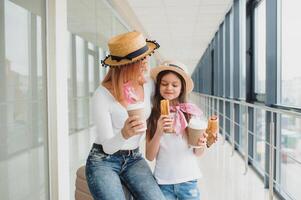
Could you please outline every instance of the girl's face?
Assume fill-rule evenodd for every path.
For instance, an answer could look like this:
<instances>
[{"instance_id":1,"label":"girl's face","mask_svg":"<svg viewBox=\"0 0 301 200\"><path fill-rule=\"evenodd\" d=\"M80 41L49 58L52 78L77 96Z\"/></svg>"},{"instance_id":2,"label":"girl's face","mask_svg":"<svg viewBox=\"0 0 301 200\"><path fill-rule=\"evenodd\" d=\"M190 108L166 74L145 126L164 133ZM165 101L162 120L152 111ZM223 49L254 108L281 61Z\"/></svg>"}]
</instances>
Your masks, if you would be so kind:
<instances>
[{"instance_id":1,"label":"girl's face","mask_svg":"<svg viewBox=\"0 0 301 200\"><path fill-rule=\"evenodd\" d=\"M181 81L176 75L172 73L165 74L162 78L160 85L160 93L163 98L169 100L173 100L179 97L181 90L182 84L181 86Z\"/></svg>"}]
</instances>

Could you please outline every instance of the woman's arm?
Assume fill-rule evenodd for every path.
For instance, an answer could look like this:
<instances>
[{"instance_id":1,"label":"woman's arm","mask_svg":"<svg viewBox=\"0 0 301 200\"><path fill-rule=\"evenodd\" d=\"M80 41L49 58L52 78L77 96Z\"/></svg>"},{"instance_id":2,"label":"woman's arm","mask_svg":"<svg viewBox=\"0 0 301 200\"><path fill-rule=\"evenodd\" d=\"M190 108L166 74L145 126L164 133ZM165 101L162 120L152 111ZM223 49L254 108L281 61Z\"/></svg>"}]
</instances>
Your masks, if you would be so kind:
<instances>
[{"instance_id":1,"label":"woman's arm","mask_svg":"<svg viewBox=\"0 0 301 200\"><path fill-rule=\"evenodd\" d=\"M95 93L92 100L92 111L94 123L96 127L96 132L105 152L109 154L112 154L120 150L127 140L130 137L136 134L134 130L143 128L143 123L138 121L135 117L131 117L126 120L124 126L121 130L113 131L112 120L110 110L110 105L112 102L107 99L106 96L99 93Z\"/></svg>"},{"instance_id":2,"label":"woman's arm","mask_svg":"<svg viewBox=\"0 0 301 200\"><path fill-rule=\"evenodd\" d=\"M121 149L121 148L124 144L126 140L123 136L121 132L121 131L114 133L112 123L111 115L109 110L110 106L110 102L106 100L106 96L96 92L92 99L92 110L93 120L96 127L96 130L97 136L101 143L103 147L105 152L109 154L112 154L116 152Z\"/></svg>"}]
</instances>

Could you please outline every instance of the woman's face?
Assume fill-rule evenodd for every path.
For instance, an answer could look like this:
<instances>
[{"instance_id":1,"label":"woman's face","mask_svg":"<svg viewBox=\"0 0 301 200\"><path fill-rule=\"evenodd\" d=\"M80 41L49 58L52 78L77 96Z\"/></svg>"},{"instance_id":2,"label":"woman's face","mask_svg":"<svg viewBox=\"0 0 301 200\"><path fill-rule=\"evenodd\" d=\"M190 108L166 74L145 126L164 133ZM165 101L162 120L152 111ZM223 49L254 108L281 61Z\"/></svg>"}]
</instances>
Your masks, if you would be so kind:
<instances>
[{"instance_id":1,"label":"woman's face","mask_svg":"<svg viewBox=\"0 0 301 200\"><path fill-rule=\"evenodd\" d=\"M145 84L146 79L145 81L145 76L148 72L148 62L149 58L148 57L142 61L141 62L139 68L140 72L139 70L139 83L143 84L144 82Z\"/></svg>"},{"instance_id":2,"label":"woman's face","mask_svg":"<svg viewBox=\"0 0 301 200\"><path fill-rule=\"evenodd\" d=\"M179 97L181 90L182 84L181 86L181 81L178 77L178 76L173 73L168 73L162 77L160 84L160 93L163 98L169 100L173 100Z\"/></svg>"},{"instance_id":3,"label":"woman's face","mask_svg":"<svg viewBox=\"0 0 301 200\"><path fill-rule=\"evenodd\" d=\"M148 57L142 61L141 62L140 69L141 75L143 75L148 71L148 67L149 59Z\"/></svg>"}]
</instances>

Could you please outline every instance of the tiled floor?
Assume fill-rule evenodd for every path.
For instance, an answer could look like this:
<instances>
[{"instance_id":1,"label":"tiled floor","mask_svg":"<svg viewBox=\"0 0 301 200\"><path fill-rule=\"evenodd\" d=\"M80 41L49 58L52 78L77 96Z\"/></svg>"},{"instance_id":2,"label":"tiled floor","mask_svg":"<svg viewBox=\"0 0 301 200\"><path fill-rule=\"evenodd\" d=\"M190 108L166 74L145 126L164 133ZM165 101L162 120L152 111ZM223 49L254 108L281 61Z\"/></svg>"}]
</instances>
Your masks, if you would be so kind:
<instances>
[{"instance_id":1,"label":"tiled floor","mask_svg":"<svg viewBox=\"0 0 301 200\"><path fill-rule=\"evenodd\" d=\"M204 156L200 158L200 166L203 173L203 177L200 181L200 185L202 196L202 200L265 200L269 199L268 190L264 188L263 182L250 167L248 170L248 174L244 175L244 163L241 157L236 152L231 156L231 147L227 142L223 143L221 139L208 150ZM71 186L70 193L71 200L74 200L74 186L76 169L83 164L84 164L94 137L93 128L89 131L84 131L70 136L70 159L71 175L70 180ZM150 164L152 169L154 164L153 162ZM141 149L143 152L143 145Z\"/></svg>"},{"instance_id":2,"label":"tiled floor","mask_svg":"<svg viewBox=\"0 0 301 200\"><path fill-rule=\"evenodd\" d=\"M241 157L235 152L232 156L232 148L227 142L223 143L221 138L216 144L210 148L204 156L200 158L200 165L203 173L203 177L200 181L200 186L202 193L202 200L265 200L269 199L269 195L268 190L264 188L263 182L253 170L249 167L247 174L244 174L245 170L244 162Z\"/></svg>"}]
</instances>

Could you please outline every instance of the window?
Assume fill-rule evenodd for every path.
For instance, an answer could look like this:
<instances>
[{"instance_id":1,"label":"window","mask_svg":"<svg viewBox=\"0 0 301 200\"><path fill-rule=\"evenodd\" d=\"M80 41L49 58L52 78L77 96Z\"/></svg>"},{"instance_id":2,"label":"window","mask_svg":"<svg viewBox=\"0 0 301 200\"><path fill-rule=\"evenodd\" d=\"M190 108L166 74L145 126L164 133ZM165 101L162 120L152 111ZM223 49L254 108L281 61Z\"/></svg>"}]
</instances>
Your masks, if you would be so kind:
<instances>
[{"instance_id":1,"label":"window","mask_svg":"<svg viewBox=\"0 0 301 200\"><path fill-rule=\"evenodd\" d=\"M231 98L233 97L233 13L232 8L226 16L225 21L225 72L224 70L225 76L225 95L226 97Z\"/></svg>"},{"instance_id":2,"label":"window","mask_svg":"<svg viewBox=\"0 0 301 200\"><path fill-rule=\"evenodd\" d=\"M278 23L280 27L280 58L280 87L279 104L286 107L301 109L301 75L299 49L301 45L301 23L299 19L301 15L300 11L301 1L286 0L284 1L278 1L280 6L280 23ZM280 125L278 127L280 134L280 139L279 165L277 181L279 181L280 187L277 188L284 197L294 199L301 199L301 194L299 189L297 186L301 184L299 178L301 174L301 119L293 116L281 115L279 121Z\"/></svg>"},{"instance_id":3,"label":"window","mask_svg":"<svg viewBox=\"0 0 301 200\"><path fill-rule=\"evenodd\" d=\"M300 58L301 34L301 20L300 22L301 14L300 9L301 5L301 1L286 0L281 2L281 55L281 104L292 107L296 107L301 108L301 70L300 66L301 62Z\"/></svg>"},{"instance_id":4,"label":"window","mask_svg":"<svg viewBox=\"0 0 301 200\"><path fill-rule=\"evenodd\" d=\"M301 119L286 115L282 115L280 120L281 124L280 153L280 176L277 178L281 185L281 190L284 196L290 196L296 199L301 199L301 194L298 186L301 185L300 174L301 176L301 164L300 166L301 158Z\"/></svg>"},{"instance_id":5,"label":"window","mask_svg":"<svg viewBox=\"0 0 301 200\"><path fill-rule=\"evenodd\" d=\"M72 34L71 35L71 41L72 43L70 51L71 51L71 56L70 60L72 60L69 71L69 123L70 133L74 133L80 130L88 128L92 123L92 119L90 109L91 104L90 99L99 83L99 79L100 73L98 70L99 68L99 64L96 59L100 58L99 57L98 47L97 47L92 43L85 41L82 37Z\"/></svg>"},{"instance_id":6,"label":"window","mask_svg":"<svg viewBox=\"0 0 301 200\"><path fill-rule=\"evenodd\" d=\"M246 53L246 69L248 72L248 77L246 77L247 87L246 96L246 100L250 102L256 102L256 104L263 104L266 100L266 0L262 0L258 1L250 1L247 3L246 22L246 47L248 50ZM249 130L249 134L244 136L243 142L248 137L248 143L252 148L249 153L252 158L252 163L259 173L263 176L265 172L266 156L265 157L266 151L266 114L265 110L252 108L248 110L248 117L250 121L248 125ZM242 118L246 118L246 113L245 113Z\"/></svg>"},{"instance_id":7,"label":"window","mask_svg":"<svg viewBox=\"0 0 301 200\"><path fill-rule=\"evenodd\" d=\"M254 155L253 159L253 163L256 168L262 173L264 172L265 166L265 154L266 150L265 146L266 128L265 130L266 124L266 119L265 121L266 113L264 110L256 109L255 108L254 119L254 140L253 155Z\"/></svg>"},{"instance_id":8,"label":"window","mask_svg":"<svg viewBox=\"0 0 301 200\"><path fill-rule=\"evenodd\" d=\"M27 1L25 5L19 1L0 0L0 22L1 26L0 33L0 128L0 161L1 167L0 174L1 180L0 189L1 199L21 199L44 200L49 199L48 176L48 172L47 115L46 86L46 72L45 57L46 49L44 45L46 42L45 18L46 8L44 1L39 1L40 4L35 4L34 10L32 10L33 1ZM21 6L15 2L20 2Z\"/></svg>"},{"instance_id":9,"label":"window","mask_svg":"<svg viewBox=\"0 0 301 200\"><path fill-rule=\"evenodd\" d=\"M248 111L246 107L242 106L239 107L240 112L240 116L239 123L240 121L239 125L240 123L239 129L240 133L239 138L239 151L244 153L245 149L244 149L246 146L246 136L247 134L245 128L246 127L248 122L246 122L247 116Z\"/></svg>"},{"instance_id":10,"label":"window","mask_svg":"<svg viewBox=\"0 0 301 200\"><path fill-rule=\"evenodd\" d=\"M77 87L76 104L77 113L76 122L76 129L79 130L83 129L88 127L89 119L89 99L88 92L89 94L88 76L87 78L88 66L86 65L87 57L86 53L87 51L87 44L83 39L78 36L76 36L76 47L75 52L76 52L75 56L76 60L76 83Z\"/></svg>"},{"instance_id":11,"label":"window","mask_svg":"<svg viewBox=\"0 0 301 200\"><path fill-rule=\"evenodd\" d=\"M266 82L266 0L261 0L257 6L254 11L254 65L254 75L255 73L254 79L255 77L254 84L255 88L254 89L255 94L265 94L266 85L265 80ZM265 100L263 99L258 99L258 97L257 96L257 100Z\"/></svg>"},{"instance_id":12,"label":"window","mask_svg":"<svg viewBox=\"0 0 301 200\"><path fill-rule=\"evenodd\" d=\"M222 97L225 96L225 58L225 27L224 23L222 23L219 28L217 48L218 48L218 95ZM208 57L207 55L206 57Z\"/></svg>"}]
</instances>

